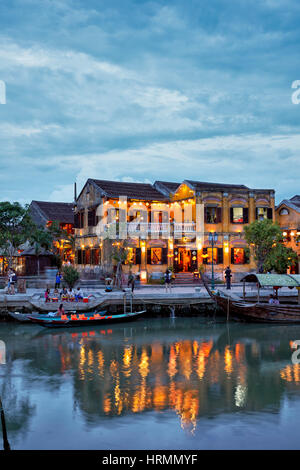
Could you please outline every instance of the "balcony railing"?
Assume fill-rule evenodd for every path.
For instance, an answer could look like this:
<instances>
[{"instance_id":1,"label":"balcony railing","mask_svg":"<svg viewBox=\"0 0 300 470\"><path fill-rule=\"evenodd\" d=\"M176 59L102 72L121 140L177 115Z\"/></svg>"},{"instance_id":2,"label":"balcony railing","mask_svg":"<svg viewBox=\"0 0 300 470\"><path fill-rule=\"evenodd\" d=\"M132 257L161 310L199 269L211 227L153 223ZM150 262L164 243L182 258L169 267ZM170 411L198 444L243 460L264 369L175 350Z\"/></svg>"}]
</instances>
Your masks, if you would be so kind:
<instances>
[{"instance_id":1,"label":"balcony railing","mask_svg":"<svg viewBox=\"0 0 300 470\"><path fill-rule=\"evenodd\" d=\"M196 224L193 222L189 222L191 223L174 223L174 232L175 234L178 232L190 233L194 233L196 230Z\"/></svg>"},{"instance_id":2,"label":"balcony railing","mask_svg":"<svg viewBox=\"0 0 300 470\"><path fill-rule=\"evenodd\" d=\"M177 235L182 233L187 234L195 234L196 228L196 224L192 222L186 223L156 223L134 222L129 222L126 227L128 235L141 234L149 235L150 234L154 235L165 234L172 234ZM114 222L110 224L101 225L97 228L100 229L100 233L108 233L110 232L118 234L123 228L121 223Z\"/></svg>"}]
</instances>

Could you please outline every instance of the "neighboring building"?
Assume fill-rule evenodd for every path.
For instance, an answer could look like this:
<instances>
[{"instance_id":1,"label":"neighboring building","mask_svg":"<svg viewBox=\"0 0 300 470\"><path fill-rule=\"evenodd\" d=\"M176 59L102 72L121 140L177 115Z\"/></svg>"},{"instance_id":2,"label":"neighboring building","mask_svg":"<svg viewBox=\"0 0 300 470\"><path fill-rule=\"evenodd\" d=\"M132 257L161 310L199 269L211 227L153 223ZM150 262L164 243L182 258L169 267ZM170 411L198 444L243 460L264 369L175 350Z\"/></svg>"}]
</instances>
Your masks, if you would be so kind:
<instances>
[{"instance_id":1,"label":"neighboring building","mask_svg":"<svg viewBox=\"0 0 300 470\"><path fill-rule=\"evenodd\" d=\"M36 224L36 225L44 228L48 228L55 222L59 223L60 228L66 232L69 236L74 235L74 204L72 203L37 201L33 200L29 207L31 217ZM64 262L74 262L74 251L70 245L69 240L61 239L54 242L58 254L60 255ZM34 258L32 254L31 271L34 271ZM43 264L43 269L47 266L46 255Z\"/></svg>"},{"instance_id":2,"label":"neighboring building","mask_svg":"<svg viewBox=\"0 0 300 470\"><path fill-rule=\"evenodd\" d=\"M226 266L230 265L237 278L245 272L255 269L255 263L249 256L249 251L243 235L244 225L261 218L275 219L274 189L251 189L243 185L219 184L186 180L180 183L157 181L153 184L129 183L88 179L76 201L75 217L76 251L75 263L80 267L91 266L100 266L105 270L109 270L111 264L110 253L112 244L119 243L127 230L128 264L132 265L133 271L141 273L141 279L147 278L154 272L164 272L169 265L176 272L194 272L202 265L211 265L213 255L216 273L222 274ZM219 235L212 253L209 237L210 232L215 232ZM206 266L207 271L210 272L210 266ZM129 271L129 265L123 268Z\"/></svg>"},{"instance_id":3,"label":"neighboring building","mask_svg":"<svg viewBox=\"0 0 300 470\"><path fill-rule=\"evenodd\" d=\"M286 199L280 202L280 203L276 208L276 219L280 226L282 230L283 234L283 238L286 246L292 248L298 255L298 262L297 266L290 266L290 273L300 273L300 195L296 195L290 199Z\"/></svg>"},{"instance_id":4,"label":"neighboring building","mask_svg":"<svg viewBox=\"0 0 300 470\"><path fill-rule=\"evenodd\" d=\"M29 206L29 210L32 218L36 225L43 227L48 227L55 221L59 223L61 229L65 230L69 234L74 234L74 203L53 202L41 201L37 201L33 200Z\"/></svg>"}]
</instances>

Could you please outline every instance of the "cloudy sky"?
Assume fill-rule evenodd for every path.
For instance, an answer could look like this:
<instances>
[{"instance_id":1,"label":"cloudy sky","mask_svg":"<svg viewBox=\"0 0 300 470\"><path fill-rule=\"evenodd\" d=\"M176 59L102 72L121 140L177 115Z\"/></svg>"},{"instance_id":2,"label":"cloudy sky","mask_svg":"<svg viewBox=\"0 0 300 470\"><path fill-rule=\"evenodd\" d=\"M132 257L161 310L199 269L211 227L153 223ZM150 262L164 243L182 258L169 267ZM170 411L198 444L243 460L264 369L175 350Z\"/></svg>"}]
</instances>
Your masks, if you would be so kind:
<instances>
[{"instance_id":1,"label":"cloudy sky","mask_svg":"<svg viewBox=\"0 0 300 470\"><path fill-rule=\"evenodd\" d=\"M292 83L300 78L300 3L296 0L267 0L260 2L235 0L0 0L0 80L6 84L6 104L0 104L0 200L29 202L33 199L43 200L72 201L74 180L80 190L87 178L110 179L128 181L153 182L157 179L180 182L184 179L241 184L256 188L275 188L276 202L299 193L300 157L300 106L292 103Z\"/></svg>"}]
</instances>

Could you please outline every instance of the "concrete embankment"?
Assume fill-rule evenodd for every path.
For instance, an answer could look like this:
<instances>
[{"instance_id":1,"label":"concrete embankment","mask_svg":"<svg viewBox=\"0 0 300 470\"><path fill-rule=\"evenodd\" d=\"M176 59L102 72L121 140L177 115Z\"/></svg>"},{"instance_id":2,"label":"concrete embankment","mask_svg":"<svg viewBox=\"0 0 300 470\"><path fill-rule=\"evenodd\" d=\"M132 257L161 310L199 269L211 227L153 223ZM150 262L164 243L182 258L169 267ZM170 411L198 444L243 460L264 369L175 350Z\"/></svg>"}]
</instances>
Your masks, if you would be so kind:
<instances>
[{"instance_id":1,"label":"concrete embankment","mask_svg":"<svg viewBox=\"0 0 300 470\"><path fill-rule=\"evenodd\" d=\"M0 319L4 320L8 318L7 311L18 311L24 313L37 311L42 312L57 311L59 303L63 303L65 311L72 311L85 312L104 309L112 313L119 311L124 309L124 292L120 291L115 291L108 293L103 289L86 291L85 295L90 296L88 303L80 302L52 302L46 303L40 290L36 289L28 289L26 294L20 294L10 295L0 292ZM162 286L158 287L141 287L135 290L131 302L130 297L130 293L127 291L127 309L131 307L132 301L132 310L145 309L150 313L158 312L163 310L170 311L175 308L177 312L181 311L187 314L190 312L197 314L213 311L215 306L212 300L207 293L203 286L199 287L192 286L180 287L172 287L171 292L166 292L165 287ZM297 302L297 293L282 289L280 298L282 302ZM256 291L248 291L245 298L250 301L257 301ZM272 291L267 289L260 293L260 301L267 301L269 295ZM242 293L241 288L235 287L229 292L242 297ZM218 288L222 290L225 288Z\"/></svg>"}]
</instances>

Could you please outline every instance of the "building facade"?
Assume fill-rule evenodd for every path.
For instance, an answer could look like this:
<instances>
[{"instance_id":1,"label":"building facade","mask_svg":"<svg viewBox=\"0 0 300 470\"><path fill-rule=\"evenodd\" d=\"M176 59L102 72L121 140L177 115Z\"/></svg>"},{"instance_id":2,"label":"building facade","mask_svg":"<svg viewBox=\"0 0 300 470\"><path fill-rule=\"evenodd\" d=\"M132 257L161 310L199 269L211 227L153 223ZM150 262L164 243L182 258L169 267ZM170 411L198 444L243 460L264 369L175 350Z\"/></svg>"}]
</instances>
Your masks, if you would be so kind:
<instances>
[{"instance_id":1,"label":"building facade","mask_svg":"<svg viewBox=\"0 0 300 470\"><path fill-rule=\"evenodd\" d=\"M274 189L251 189L245 186L202 182L186 180L181 183L157 181L153 184L129 183L89 179L76 199L75 218L76 249L75 254L75 262L79 268L100 266L104 271L109 271L112 263L111 254L112 245L123 244L128 252L128 258L124 266L124 272L131 270L139 274L142 281L154 277L156 273L163 273L168 266L176 273L193 273L202 266L209 273L213 262L215 274L222 277L226 266L230 266L237 280L244 273L255 269L255 264L251 256L243 234L244 225L265 217L275 221ZM217 234L212 247L211 233Z\"/></svg>"},{"instance_id":2,"label":"building facade","mask_svg":"<svg viewBox=\"0 0 300 470\"><path fill-rule=\"evenodd\" d=\"M279 224L282 230L283 238L284 242L286 246L293 249L297 253L298 257L298 262L296 266L292 266L289 268L289 272L295 274L300 273L300 195L296 195L290 199L286 199L281 201L276 208L276 220Z\"/></svg>"}]
</instances>

